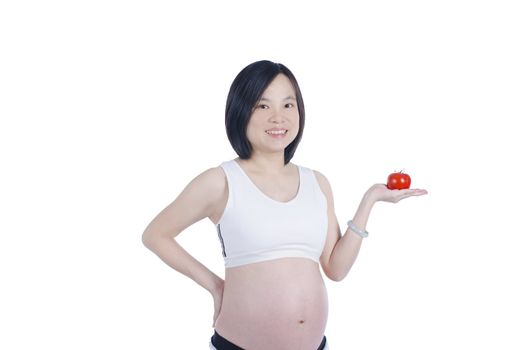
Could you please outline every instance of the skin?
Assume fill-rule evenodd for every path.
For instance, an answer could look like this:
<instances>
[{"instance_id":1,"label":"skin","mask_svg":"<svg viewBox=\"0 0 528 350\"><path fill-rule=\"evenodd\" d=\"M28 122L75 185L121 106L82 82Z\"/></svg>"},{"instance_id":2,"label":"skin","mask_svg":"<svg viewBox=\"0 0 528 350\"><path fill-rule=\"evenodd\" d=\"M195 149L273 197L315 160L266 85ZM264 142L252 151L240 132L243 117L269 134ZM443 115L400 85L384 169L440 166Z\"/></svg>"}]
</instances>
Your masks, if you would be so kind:
<instances>
[{"instance_id":1,"label":"skin","mask_svg":"<svg viewBox=\"0 0 528 350\"><path fill-rule=\"evenodd\" d=\"M328 300L321 270L333 281L343 280L356 259L363 238L348 230L342 235L336 218L332 192L329 181L323 174L314 170L317 181L327 200L328 230L325 245L318 264L310 259L300 258L286 258L245 265L226 269L224 281L188 253L174 238L194 223L208 217L215 225L219 221L226 205L229 192L225 175L221 167L213 167L201 173L188 184L175 200L159 213L146 228L142 237L143 243L173 269L187 276L211 293L214 303L213 325L218 333L239 346L253 350L268 349L309 350L316 349L324 335L328 312ZM296 196L299 183L297 166L291 162L284 167L284 150L298 133L299 117L295 100L287 97L295 97L293 86L283 74L276 77L264 92L264 100L258 103L252 114L247 130L247 136L253 147L253 154L249 160L235 160L257 188L267 196L278 201L287 202ZM428 193L421 189L390 190L383 184L376 184L367 189L352 222L364 231L372 205L378 201L397 203L402 199ZM287 137L280 139L273 138L264 132L275 126L288 128Z\"/></svg>"}]
</instances>

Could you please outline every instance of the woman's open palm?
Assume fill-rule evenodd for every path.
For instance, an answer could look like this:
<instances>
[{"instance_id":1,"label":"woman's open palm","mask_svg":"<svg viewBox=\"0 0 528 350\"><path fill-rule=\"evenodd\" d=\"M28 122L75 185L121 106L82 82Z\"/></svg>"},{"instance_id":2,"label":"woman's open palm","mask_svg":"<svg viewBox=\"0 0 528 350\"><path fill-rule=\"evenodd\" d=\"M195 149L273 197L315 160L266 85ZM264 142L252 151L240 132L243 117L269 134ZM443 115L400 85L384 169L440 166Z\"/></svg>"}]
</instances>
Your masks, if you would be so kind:
<instances>
[{"instance_id":1,"label":"woman's open palm","mask_svg":"<svg viewBox=\"0 0 528 350\"><path fill-rule=\"evenodd\" d=\"M412 196L419 196L424 195L428 193L425 189L405 189L397 190L399 189L391 190L384 184L379 183L372 186L368 191L369 196L376 201L383 201L387 202L396 203L405 198Z\"/></svg>"}]
</instances>

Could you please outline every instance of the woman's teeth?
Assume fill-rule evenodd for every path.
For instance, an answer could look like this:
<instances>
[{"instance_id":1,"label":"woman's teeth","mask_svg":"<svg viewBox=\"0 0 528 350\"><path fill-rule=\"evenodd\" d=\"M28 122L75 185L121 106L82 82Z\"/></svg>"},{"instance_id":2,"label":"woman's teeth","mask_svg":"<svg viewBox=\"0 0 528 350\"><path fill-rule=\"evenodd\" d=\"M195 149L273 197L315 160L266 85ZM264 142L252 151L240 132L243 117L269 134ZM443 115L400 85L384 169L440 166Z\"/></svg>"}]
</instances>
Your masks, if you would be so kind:
<instances>
[{"instance_id":1,"label":"woman's teeth","mask_svg":"<svg viewBox=\"0 0 528 350\"><path fill-rule=\"evenodd\" d=\"M280 131L266 131L266 133L271 134L277 135L278 134L284 134L288 131L286 130L282 130Z\"/></svg>"}]
</instances>

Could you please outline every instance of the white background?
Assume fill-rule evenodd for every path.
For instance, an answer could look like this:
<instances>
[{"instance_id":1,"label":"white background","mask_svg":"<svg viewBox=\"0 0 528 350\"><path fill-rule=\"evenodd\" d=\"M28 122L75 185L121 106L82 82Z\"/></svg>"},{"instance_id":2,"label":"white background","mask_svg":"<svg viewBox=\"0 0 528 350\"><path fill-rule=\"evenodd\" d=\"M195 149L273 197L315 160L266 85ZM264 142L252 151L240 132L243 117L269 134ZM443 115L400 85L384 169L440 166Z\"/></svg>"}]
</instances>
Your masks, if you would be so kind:
<instances>
[{"instance_id":1,"label":"white background","mask_svg":"<svg viewBox=\"0 0 528 350\"><path fill-rule=\"evenodd\" d=\"M366 227L370 234L346 280L337 283L325 278L330 300L330 312L326 333L331 349L526 349L528 317L526 198L526 128L528 85L528 14L521 1L372 1L351 3L274 1L195 1L193 5L168 1L105 1L3 1L0 6L0 187L1 349L206 349L212 332L213 302L208 292L164 263L142 245L141 234L150 221L199 173L236 156L225 135L224 112L228 89L236 74L248 64L264 58L285 64L298 78L306 105L306 124L303 139L292 162L321 171L331 182L341 229L354 214L363 194L372 184L385 182L388 173L403 169L411 175L413 188L427 188L429 195L406 199L397 204L376 203ZM189 252L219 276L224 277L221 250L213 223L204 220L183 231L177 239Z\"/></svg>"}]
</instances>

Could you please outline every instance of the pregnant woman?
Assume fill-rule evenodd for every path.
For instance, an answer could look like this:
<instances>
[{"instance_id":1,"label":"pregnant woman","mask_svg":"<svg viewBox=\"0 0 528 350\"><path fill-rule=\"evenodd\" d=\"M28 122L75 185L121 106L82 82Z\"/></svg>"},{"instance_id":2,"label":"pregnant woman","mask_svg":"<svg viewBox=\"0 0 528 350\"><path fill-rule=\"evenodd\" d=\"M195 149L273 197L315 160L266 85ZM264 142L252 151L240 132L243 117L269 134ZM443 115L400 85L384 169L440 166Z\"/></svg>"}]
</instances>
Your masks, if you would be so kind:
<instances>
[{"instance_id":1,"label":"pregnant woman","mask_svg":"<svg viewBox=\"0 0 528 350\"><path fill-rule=\"evenodd\" d=\"M142 237L143 243L166 263L177 271L187 276L211 293L214 302L213 335L208 341L210 349L287 350L311 350L331 349L324 333L328 316L328 301L326 288L320 270L333 281L340 281L347 275L357 256L363 239L368 234L365 229L370 211L376 201L397 202L406 197L423 195L428 191L418 189L390 190L383 184L375 184L367 190L353 219L349 221L345 233L341 233L335 213L331 185L321 172L290 162L302 138L305 121L304 105L300 89L292 72L282 64L266 61L258 61L244 68L233 81L228 95L225 119L227 136L238 157L206 170L190 181L177 198L155 217L145 230ZM192 224L208 217L215 226L225 264L225 280L216 275L184 250L174 238Z\"/></svg>"}]
</instances>

